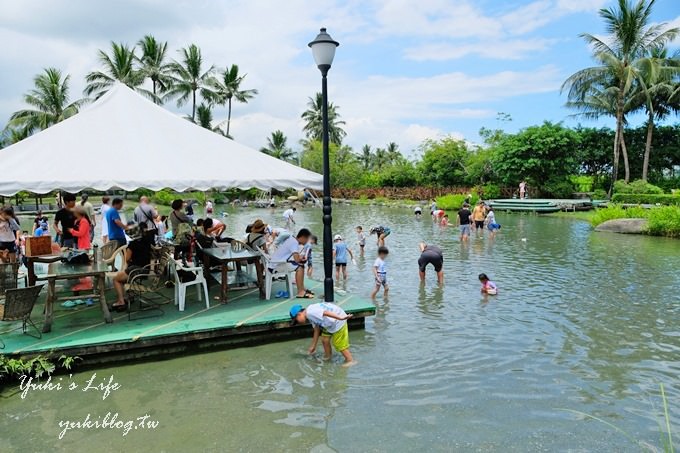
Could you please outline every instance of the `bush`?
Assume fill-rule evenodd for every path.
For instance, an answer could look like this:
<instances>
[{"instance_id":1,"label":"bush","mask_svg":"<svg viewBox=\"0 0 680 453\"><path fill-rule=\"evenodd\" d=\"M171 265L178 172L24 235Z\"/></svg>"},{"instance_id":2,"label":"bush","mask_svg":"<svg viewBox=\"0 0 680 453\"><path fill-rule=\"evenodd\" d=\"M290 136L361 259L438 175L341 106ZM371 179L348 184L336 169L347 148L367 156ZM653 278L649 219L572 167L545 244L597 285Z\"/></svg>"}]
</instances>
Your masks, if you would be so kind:
<instances>
[{"instance_id":1,"label":"bush","mask_svg":"<svg viewBox=\"0 0 680 453\"><path fill-rule=\"evenodd\" d=\"M442 196L436 198L437 207L440 209L445 210L455 211L460 209L468 197L467 195L459 194L450 194ZM471 194L470 203L472 204L476 204L479 198L475 193Z\"/></svg>"},{"instance_id":2,"label":"bush","mask_svg":"<svg viewBox=\"0 0 680 453\"><path fill-rule=\"evenodd\" d=\"M676 206L667 206L649 210L648 219L648 230L650 234L663 236L680 237L680 207Z\"/></svg>"},{"instance_id":3,"label":"bush","mask_svg":"<svg viewBox=\"0 0 680 453\"><path fill-rule=\"evenodd\" d=\"M680 189L680 177L673 178L666 178L655 181L656 185L661 188L666 192L670 192L674 189Z\"/></svg>"},{"instance_id":4,"label":"bush","mask_svg":"<svg viewBox=\"0 0 680 453\"><path fill-rule=\"evenodd\" d=\"M668 194L637 194L633 193L629 194L623 193L615 193L611 200L616 203L633 204L650 204L673 205L677 206L680 205L680 196Z\"/></svg>"},{"instance_id":5,"label":"bush","mask_svg":"<svg viewBox=\"0 0 680 453\"><path fill-rule=\"evenodd\" d=\"M579 176L571 176L569 179L570 181L578 192L590 192L593 190L594 178L593 176L577 175Z\"/></svg>"},{"instance_id":6,"label":"bush","mask_svg":"<svg viewBox=\"0 0 680 453\"><path fill-rule=\"evenodd\" d=\"M574 185L570 181L563 179L551 179L546 182L542 187L542 192L551 197L555 198L568 199L572 198L574 190Z\"/></svg>"},{"instance_id":7,"label":"bush","mask_svg":"<svg viewBox=\"0 0 680 453\"><path fill-rule=\"evenodd\" d=\"M614 185L614 194L662 194L665 192L660 187L650 184L645 181L641 180L636 180L632 182L627 184L625 182L618 180Z\"/></svg>"},{"instance_id":8,"label":"bush","mask_svg":"<svg viewBox=\"0 0 680 453\"><path fill-rule=\"evenodd\" d=\"M592 192L591 198L594 200L604 200L608 198L608 195L606 191L602 189L596 189L596 190Z\"/></svg>"},{"instance_id":9,"label":"bush","mask_svg":"<svg viewBox=\"0 0 680 453\"><path fill-rule=\"evenodd\" d=\"M168 206L172 204L172 201L178 198L175 193L167 189L163 189L155 193L156 194L152 197L152 201L157 204L164 205Z\"/></svg>"},{"instance_id":10,"label":"bush","mask_svg":"<svg viewBox=\"0 0 680 453\"><path fill-rule=\"evenodd\" d=\"M609 220L625 218L647 218L651 210L646 209L639 207L633 207L626 209L618 205L614 205L607 208L599 209L597 210L591 220L592 226L597 226Z\"/></svg>"},{"instance_id":11,"label":"bush","mask_svg":"<svg viewBox=\"0 0 680 453\"><path fill-rule=\"evenodd\" d=\"M487 184L481 187L481 193L484 199L492 199L501 197L501 189L499 185L493 184Z\"/></svg>"}]
</instances>

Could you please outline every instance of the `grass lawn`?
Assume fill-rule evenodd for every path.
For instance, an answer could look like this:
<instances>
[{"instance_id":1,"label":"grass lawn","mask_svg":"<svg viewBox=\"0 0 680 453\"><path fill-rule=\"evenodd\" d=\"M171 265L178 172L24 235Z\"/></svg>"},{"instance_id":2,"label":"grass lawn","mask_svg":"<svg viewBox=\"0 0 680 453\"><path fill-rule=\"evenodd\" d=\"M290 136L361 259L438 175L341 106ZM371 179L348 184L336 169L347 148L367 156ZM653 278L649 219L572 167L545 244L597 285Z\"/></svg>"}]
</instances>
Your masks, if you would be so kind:
<instances>
[{"instance_id":1,"label":"grass lawn","mask_svg":"<svg viewBox=\"0 0 680 453\"><path fill-rule=\"evenodd\" d=\"M597 211L594 209L589 211L584 211L566 212L562 211L554 213L546 214L547 216L563 218L582 221L591 222Z\"/></svg>"}]
</instances>

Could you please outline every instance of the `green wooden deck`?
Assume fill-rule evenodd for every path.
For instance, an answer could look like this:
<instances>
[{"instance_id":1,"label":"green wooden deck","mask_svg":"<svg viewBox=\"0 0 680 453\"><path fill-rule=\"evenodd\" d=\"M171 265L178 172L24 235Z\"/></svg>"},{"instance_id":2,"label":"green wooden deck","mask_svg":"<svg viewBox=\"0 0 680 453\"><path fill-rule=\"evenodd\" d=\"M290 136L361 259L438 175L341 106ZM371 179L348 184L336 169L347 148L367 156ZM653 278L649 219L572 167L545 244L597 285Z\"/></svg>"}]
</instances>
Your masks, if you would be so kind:
<instances>
[{"instance_id":1,"label":"green wooden deck","mask_svg":"<svg viewBox=\"0 0 680 453\"><path fill-rule=\"evenodd\" d=\"M126 313L113 312L114 322L110 324L104 323L102 314L97 302L92 306L80 305L74 308L65 308L55 303L54 321L51 332L43 334L41 340L22 333L20 322L0 324L0 338L6 345L5 349L0 349L0 354L30 356L38 354L58 355L63 354L80 356L90 363L95 363L176 353L218 347L230 347L247 344L269 342L309 335L309 326L291 326L288 312L291 305L298 303L307 305L321 299L283 299L259 300L258 289L229 290L229 304L220 304L215 298L219 292L217 285L211 285L210 290L210 308L206 308L205 301L198 301L195 287L188 288L185 311L180 313L173 303L160 306L164 313L159 316L140 318L153 312L141 313L129 321ZM364 326L364 317L375 314L375 307L371 302L349 294L335 294L335 302L346 311L355 315L350 327ZM44 302L40 301L35 308L31 317L38 327L42 327ZM308 280L305 284L319 295L322 291L322 282ZM284 283L275 283L271 294L285 289ZM107 292L109 304L114 300L113 293ZM168 289L168 295L172 296L173 290Z\"/></svg>"}]
</instances>

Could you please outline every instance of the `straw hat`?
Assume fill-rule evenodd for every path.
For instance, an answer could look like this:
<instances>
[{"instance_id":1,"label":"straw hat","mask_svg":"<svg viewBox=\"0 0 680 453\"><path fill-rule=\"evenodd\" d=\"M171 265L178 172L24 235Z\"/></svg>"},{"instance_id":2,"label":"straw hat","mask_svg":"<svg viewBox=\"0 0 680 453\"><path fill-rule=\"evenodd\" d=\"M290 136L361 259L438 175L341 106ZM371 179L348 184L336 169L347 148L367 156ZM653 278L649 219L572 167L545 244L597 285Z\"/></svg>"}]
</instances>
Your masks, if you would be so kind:
<instances>
[{"instance_id":1,"label":"straw hat","mask_svg":"<svg viewBox=\"0 0 680 453\"><path fill-rule=\"evenodd\" d=\"M262 233L265 229L266 225L264 223L261 219L257 219L251 226L251 232L256 233Z\"/></svg>"}]
</instances>

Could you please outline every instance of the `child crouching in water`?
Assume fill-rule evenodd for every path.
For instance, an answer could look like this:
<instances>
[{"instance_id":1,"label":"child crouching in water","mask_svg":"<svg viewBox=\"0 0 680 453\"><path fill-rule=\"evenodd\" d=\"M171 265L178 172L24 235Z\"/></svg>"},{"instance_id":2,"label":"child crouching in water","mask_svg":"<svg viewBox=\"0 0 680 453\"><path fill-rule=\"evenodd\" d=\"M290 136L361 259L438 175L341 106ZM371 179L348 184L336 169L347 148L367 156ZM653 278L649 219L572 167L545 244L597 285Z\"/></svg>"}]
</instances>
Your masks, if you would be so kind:
<instances>
[{"instance_id":1,"label":"child crouching in water","mask_svg":"<svg viewBox=\"0 0 680 453\"><path fill-rule=\"evenodd\" d=\"M334 349L341 353L345 360L344 366L350 366L356 363L351 355L347 322L353 316L345 313L343 309L332 303L324 302L309 305L306 309L298 304L292 306L289 313L294 324L303 324L309 322L313 328L313 336L312 343L308 350L309 354L314 354L317 348L319 337L321 337L322 344L324 351L324 360L330 360L332 356L331 343Z\"/></svg>"},{"instance_id":2,"label":"child crouching in water","mask_svg":"<svg viewBox=\"0 0 680 453\"><path fill-rule=\"evenodd\" d=\"M498 290L496 284L490 280L488 276L484 273L480 273L478 277L482 285L481 290L482 294L496 295Z\"/></svg>"},{"instance_id":3,"label":"child crouching in water","mask_svg":"<svg viewBox=\"0 0 680 453\"><path fill-rule=\"evenodd\" d=\"M387 247L382 246L378 248L378 258L374 261L373 271L375 278L375 287L370 297L374 300L382 285L384 289L384 297L387 297L389 289L386 276L386 265L385 260L389 252Z\"/></svg>"}]
</instances>

